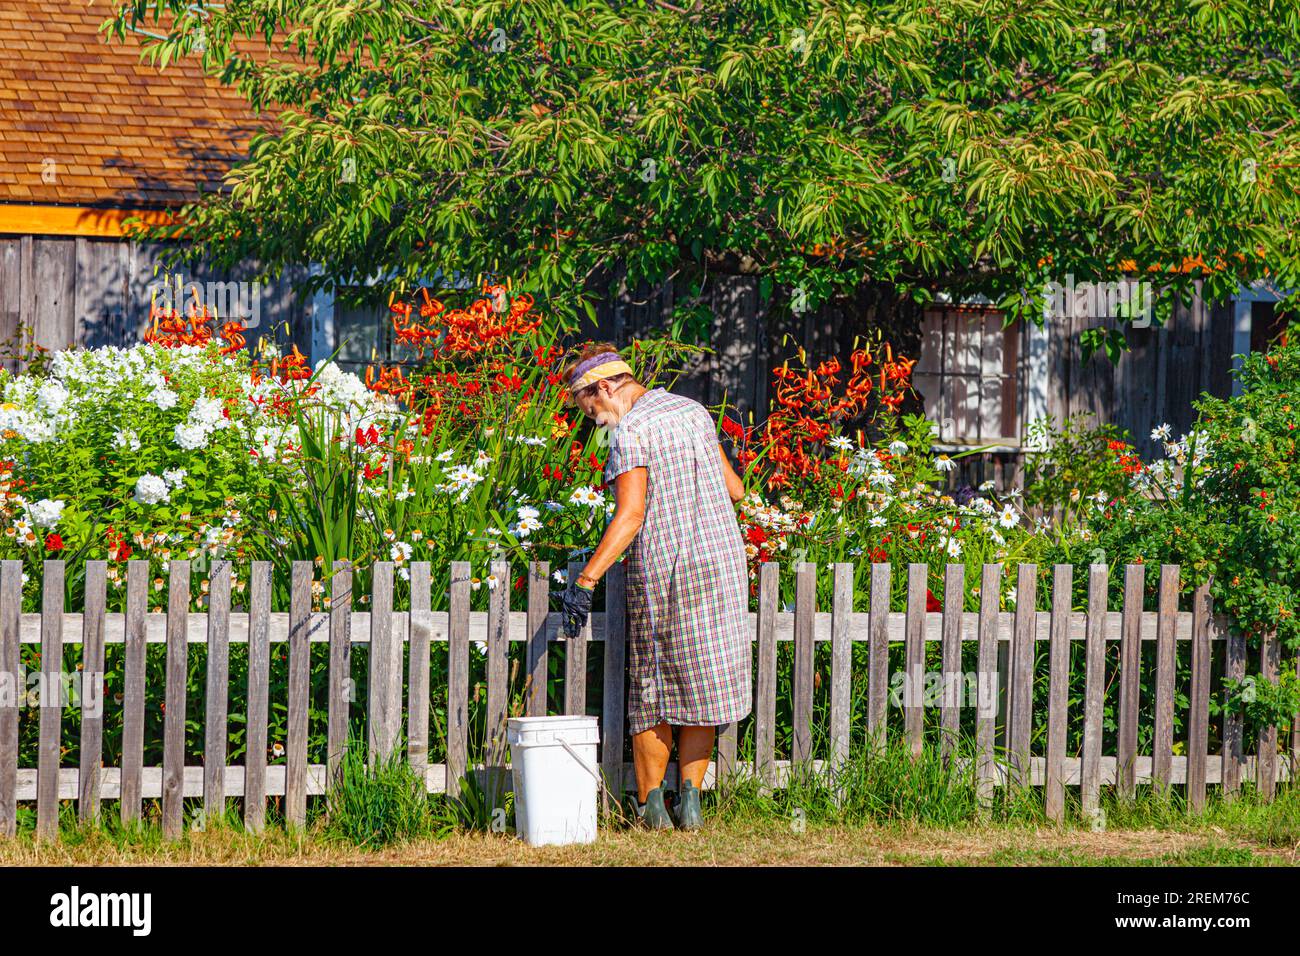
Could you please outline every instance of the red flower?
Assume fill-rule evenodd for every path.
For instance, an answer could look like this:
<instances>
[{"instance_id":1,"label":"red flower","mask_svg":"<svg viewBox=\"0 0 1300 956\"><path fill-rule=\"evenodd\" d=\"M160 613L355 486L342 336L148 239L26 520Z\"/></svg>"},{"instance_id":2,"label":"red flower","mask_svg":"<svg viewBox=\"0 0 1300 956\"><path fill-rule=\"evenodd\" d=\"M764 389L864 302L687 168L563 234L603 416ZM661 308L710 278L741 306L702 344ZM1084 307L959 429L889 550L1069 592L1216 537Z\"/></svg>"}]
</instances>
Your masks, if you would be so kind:
<instances>
[{"instance_id":1,"label":"red flower","mask_svg":"<svg viewBox=\"0 0 1300 956\"><path fill-rule=\"evenodd\" d=\"M926 604L926 608L927 612L942 611L942 603L936 597L931 590L927 587Z\"/></svg>"},{"instance_id":2,"label":"red flower","mask_svg":"<svg viewBox=\"0 0 1300 956\"><path fill-rule=\"evenodd\" d=\"M759 527L755 526L751 526L746 533L746 537L749 543L756 545L763 545L768 539L768 535Z\"/></svg>"},{"instance_id":3,"label":"red flower","mask_svg":"<svg viewBox=\"0 0 1300 956\"><path fill-rule=\"evenodd\" d=\"M64 547L64 543L60 535L56 533L49 533L45 540L45 547L47 551L61 551Z\"/></svg>"},{"instance_id":4,"label":"red flower","mask_svg":"<svg viewBox=\"0 0 1300 956\"><path fill-rule=\"evenodd\" d=\"M729 417L724 416L722 420L722 429L725 434L739 441L747 441L746 431L742 425Z\"/></svg>"}]
</instances>

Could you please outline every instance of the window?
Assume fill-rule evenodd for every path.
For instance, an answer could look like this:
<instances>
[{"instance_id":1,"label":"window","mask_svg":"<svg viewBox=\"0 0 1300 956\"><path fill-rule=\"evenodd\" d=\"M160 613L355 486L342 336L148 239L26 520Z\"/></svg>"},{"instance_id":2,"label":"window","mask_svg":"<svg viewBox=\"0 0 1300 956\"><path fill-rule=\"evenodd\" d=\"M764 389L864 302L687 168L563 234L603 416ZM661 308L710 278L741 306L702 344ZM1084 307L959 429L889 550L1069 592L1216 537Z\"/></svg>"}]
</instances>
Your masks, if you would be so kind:
<instances>
[{"instance_id":1,"label":"window","mask_svg":"<svg viewBox=\"0 0 1300 956\"><path fill-rule=\"evenodd\" d=\"M1017 447L1021 444L1020 374L1023 330L1019 321L1004 328L1002 313L988 308L955 306L929 310L923 319L921 352L913 373L913 384L923 398L927 417L940 427L936 447L957 448L993 445Z\"/></svg>"},{"instance_id":2,"label":"window","mask_svg":"<svg viewBox=\"0 0 1300 956\"><path fill-rule=\"evenodd\" d=\"M1253 301L1251 305L1250 352L1267 352L1271 342L1285 330L1290 322L1294 320L1294 313L1286 310L1278 310L1276 302L1270 301Z\"/></svg>"},{"instance_id":3,"label":"window","mask_svg":"<svg viewBox=\"0 0 1300 956\"><path fill-rule=\"evenodd\" d=\"M383 306L344 306L336 302L334 310L334 347L339 349L335 361L342 369L361 374L368 365L390 364L391 360L391 349L392 329L389 310Z\"/></svg>"},{"instance_id":4,"label":"window","mask_svg":"<svg viewBox=\"0 0 1300 956\"><path fill-rule=\"evenodd\" d=\"M331 350L338 349L335 362L345 370L363 374L366 367L418 361L415 354L395 341L391 312L386 302L359 306L343 304L339 296L332 295L320 298L320 347ZM440 269L431 278L420 282L435 296L442 290L458 290L462 292L476 287L467 276L455 271L452 279L445 279ZM375 287L386 288L387 278L375 276L363 283L373 291ZM487 274L488 281L499 281L495 275ZM411 293L407 301L414 301L416 293ZM348 289L354 293L360 290L359 286ZM313 360L323 356L313 353Z\"/></svg>"},{"instance_id":5,"label":"window","mask_svg":"<svg viewBox=\"0 0 1300 956\"><path fill-rule=\"evenodd\" d=\"M1239 370L1243 356L1247 353L1264 349L1271 338L1284 329L1294 314L1289 304L1279 309L1276 304L1287 295L1287 290L1277 290L1269 280L1257 280L1248 287L1242 286L1231 300L1234 315L1233 320L1232 361L1234 370ZM1232 384L1232 395L1240 395L1242 385L1240 376L1234 374Z\"/></svg>"}]
</instances>

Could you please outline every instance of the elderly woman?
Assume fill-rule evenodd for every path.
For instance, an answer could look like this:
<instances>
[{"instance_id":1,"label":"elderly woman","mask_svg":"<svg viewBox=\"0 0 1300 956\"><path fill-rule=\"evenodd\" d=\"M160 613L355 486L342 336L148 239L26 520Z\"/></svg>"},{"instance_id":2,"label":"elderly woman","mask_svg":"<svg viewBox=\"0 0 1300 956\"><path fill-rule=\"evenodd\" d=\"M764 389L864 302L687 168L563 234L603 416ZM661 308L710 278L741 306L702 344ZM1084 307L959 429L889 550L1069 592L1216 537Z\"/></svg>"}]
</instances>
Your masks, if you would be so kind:
<instances>
[{"instance_id":1,"label":"elderly woman","mask_svg":"<svg viewBox=\"0 0 1300 956\"><path fill-rule=\"evenodd\" d=\"M733 507L745 491L719 443L713 418L700 403L659 388L646 389L612 344L596 343L584 347L564 365L571 403L612 432L604 479L615 486L616 510L595 552L565 594L565 632L576 635L587 619L597 579L629 548L626 572L628 619L628 718L638 790L637 819L647 827L694 829L701 825L700 788L713 751L716 728L747 716L752 705L751 643L747 628L749 584L744 543ZM662 788L676 728L680 791L670 816Z\"/></svg>"}]
</instances>

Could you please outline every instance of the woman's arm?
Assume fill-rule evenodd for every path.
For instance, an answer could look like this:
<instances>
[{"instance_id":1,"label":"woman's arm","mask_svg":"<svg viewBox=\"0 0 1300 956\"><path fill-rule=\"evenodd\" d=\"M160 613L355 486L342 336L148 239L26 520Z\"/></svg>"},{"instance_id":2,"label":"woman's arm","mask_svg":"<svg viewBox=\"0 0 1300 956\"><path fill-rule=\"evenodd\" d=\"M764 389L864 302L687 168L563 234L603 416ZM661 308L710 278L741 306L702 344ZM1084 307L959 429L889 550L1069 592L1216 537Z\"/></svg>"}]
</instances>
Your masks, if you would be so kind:
<instances>
[{"instance_id":1,"label":"woman's arm","mask_svg":"<svg viewBox=\"0 0 1300 956\"><path fill-rule=\"evenodd\" d=\"M648 471L647 467L635 467L618 475L615 480L616 511L605 531L599 544L584 568L583 573L592 580L598 580L629 546L642 526L644 518Z\"/></svg>"},{"instance_id":2,"label":"woman's arm","mask_svg":"<svg viewBox=\"0 0 1300 956\"><path fill-rule=\"evenodd\" d=\"M739 501L745 496L745 489L742 481L733 469L724 449L719 443L719 449L721 457L724 477L729 495L734 503Z\"/></svg>"}]
</instances>

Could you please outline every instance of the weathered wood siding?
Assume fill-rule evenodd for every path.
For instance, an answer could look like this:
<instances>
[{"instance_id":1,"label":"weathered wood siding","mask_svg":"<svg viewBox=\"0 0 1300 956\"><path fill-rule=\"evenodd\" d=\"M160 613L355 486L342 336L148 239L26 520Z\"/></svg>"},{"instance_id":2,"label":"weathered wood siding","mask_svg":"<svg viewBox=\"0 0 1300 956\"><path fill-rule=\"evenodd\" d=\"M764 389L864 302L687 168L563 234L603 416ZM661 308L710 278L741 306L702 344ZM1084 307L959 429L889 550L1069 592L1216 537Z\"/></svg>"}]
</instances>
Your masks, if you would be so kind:
<instances>
[{"instance_id":1,"label":"weathered wood siding","mask_svg":"<svg viewBox=\"0 0 1300 956\"><path fill-rule=\"evenodd\" d=\"M52 350L73 346L129 345L140 341L150 314L150 284L162 281L165 270L157 267L162 246L123 240L76 237L0 236L0 344L13 340L20 327L30 327L34 343ZM260 335L282 342L309 340L308 309L293 296L291 276L285 274L278 282L261 284L260 323L250 342ZM219 273L201 264L182 270L187 282L251 281L255 265L250 263L232 273Z\"/></svg>"},{"instance_id":2,"label":"weathered wood siding","mask_svg":"<svg viewBox=\"0 0 1300 956\"><path fill-rule=\"evenodd\" d=\"M1168 325L1127 331L1131 348L1115 366L1100 351L1084 362L1078 334L1088 327L1114 325L1115 320L1081 315L1055 317L1047 322L1046 414L1057 420L1082 411L1127 429L1145 456L1158 452L1149 434L1153 426L1167 421L1178 436L1192 426L1194 399L1203 392L1229 395L1234 323L1230 304L1212 305L1197 297L1190 306L1179 306ZM708 346L690 361L675 390L713 407L725 401L745 425L762 420L770 401L771 370L804 349L810 365L836 355L846 365L856 337L882 328L899 352L916 357L921 346L920 328L900 330L869 290L798 315L776 299L762 300L757 276L713 275L705 301L712 313ZM54 349L75 345L126 345L138 341L147 324L159 246L120 240L32 236L0 236L0 343L10 340L21 326L31 326L36 344ZM627 288L616 273L595 324L584 321L582 336L607 339L622 347L667 325L686 292L672 279L656 287ZM260 334L311 351L310 305L294 297L291 274L262 287ZM955 481L1012 480L1018 469L1015 454L964 459ZM251 264L233 274L217 274L201 265L186 270L187 280L244 281L254 273ZM1026 348L1020 354L1020 425L1024 426L1030 357Z\"/></svg>"},{"instance_id":3,"label":"weathered wood siding","mask_svg":"<svg viewBox=\"0 0 1300 956\"><path fill-rule=\"evenodd\" d=\"M1113 365L1102 351L1084 361L1079 336L1085 329L1097 327L1116 328L1116 319L1079 314L1055 317L1048 323L1048 376L1047 413L1058 421L1071 414L1090 411L1099 422L1110 422L1129 431L1138 449L1147 457L1158 454L1157 443L1149 438L1153 426L1169 423L1176 439L1189 430L1194 419L1193 401L1204 391L1221 397L1231 394L1231 357L1233 346L1233 319L1230 304L1210 304L1197 295L1189 306L1178 304L1168 324L1125 330L1129 350Z\"/></svg>"},{"instance_id":4,"label":"weathered wood siding","mask_svg":"<svg viewBox=\"0 0 1300 956\"><path fill-rule=\"evenodd\" d=\"M1222 396L1230 395L1234 324L1230 303L1211 304L1196 296L1190 306L1178 305L1167 325L1126 330L1130 349L1113 365L1102 351L1084 361L1079 336L1085 328L1115 327L1115 319L1080 314L1054 317L1044 325L1047 343L1046 414L1059 422L1072 413L1092 412L1095 423L1113 423L1129 431L1139 450L1148 458L1159 453L1149 435L1154 425L1169 422L1176 438L1189 429L1194 419L1193 400L1204 392ZM869 296L834 303L799 317L759 297L756 277L714 275L709 300L713 313L711 352L700 355L677 384L677 390L710 406L726 399L747 425L751 411L758 421L768 406L772 369L804 348L810 365L835 355L845 363L855 336L888 326L887 317L876 314ZM669 322L675 299L672 281L656 289L620 290L617 282L595 325L588 323L583 335L607 338L620 347ZM963 460L954 481L1010 480L1019 472L1017 456L1001 454ZM1020 352L1020 427L1032 410L1027 399L1031 358L1027 349ZM920 330L905 342L893 335L894 346L909 357L919 355Z\"/></svg>"}]
</instances>

